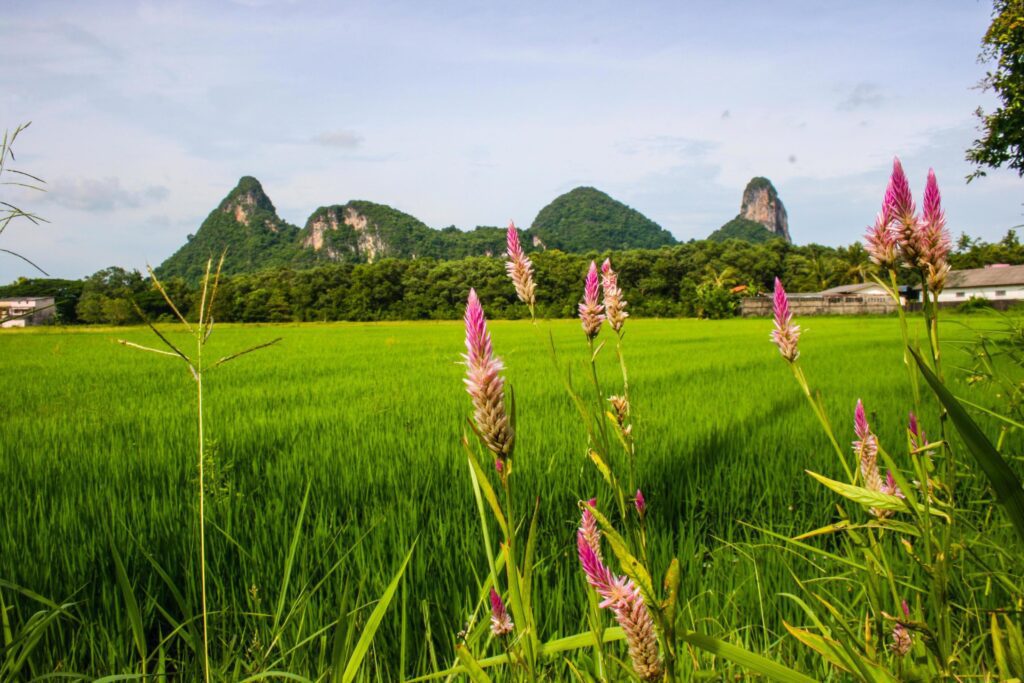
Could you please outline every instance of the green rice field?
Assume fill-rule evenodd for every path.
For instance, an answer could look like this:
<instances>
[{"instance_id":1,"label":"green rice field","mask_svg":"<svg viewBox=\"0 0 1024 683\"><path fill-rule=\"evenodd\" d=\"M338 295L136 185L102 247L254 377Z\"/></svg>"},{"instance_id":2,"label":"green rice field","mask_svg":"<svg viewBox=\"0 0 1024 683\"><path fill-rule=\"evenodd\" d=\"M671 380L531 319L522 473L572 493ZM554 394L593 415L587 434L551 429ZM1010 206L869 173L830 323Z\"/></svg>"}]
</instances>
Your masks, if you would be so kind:
<instances>
[{"instance_id":1,"label":"green rice field","mask_svg":"<svg viewBox=\"0 0 1024 683\"><path fill-rule=\"evenodd\" d=\"M282 342L211 371L205 379L206 432L210 441L207 544L212 662L241 661L229 679L272 668L315 679L326 670L339 614L357 631L415 542L409 567L366 660L361 679L390 682L449 667L458 637L474 613L487 563L461 437L471 409L462 381L463 327L457 322L219 326L205 352L213 357L281 336ZM13 628L28 621L41 605L30 593L70 606L47 630L23 670L25 678L71 671L91 677L138 671L139 652L119 562L135 600L147 650L181 681L198 677L196 646L197 585L195 385L182 362L118 345L119 338L152 345L154 335L144 328L6 330L0 336L3 438L0 442L0 593ZM629 320L625 344L652 563L661 572L674 554L682 561L684 607L698 629L756 650L819 677L827 671L786 635L781 620L800 620L794 604L779 594L796 591L790 567L811 576L815 570L751 527L793 535L833 520L835 497L805 475L805 468L842 478L836 458L778 350L769 342L770 320ZM586 454L586 434L558 374L565 373L587 391L587 346L576 321L490 323L496 353L503 359L517 398L516 509L540 508L534 599L543 640L585 630L586 586L574 553L579 500L608 493ZM895 318L802 319L801 361L811 385L822 392L841 443L851 441L854 402L863 398L873 427L892 454L902 454L910 396ZM605 395L619 392L621 380L612 348L605 348L598 364ZM698 667L741 676L742 671L694 654ZM945 322L945 339L968 338L968 329ZM951 342L944 347L951 368L961 352ZM557 371L548 349L549 331L558 350ZM972 391L953 379L956 392Z\"/></svg>"}]
</instances>

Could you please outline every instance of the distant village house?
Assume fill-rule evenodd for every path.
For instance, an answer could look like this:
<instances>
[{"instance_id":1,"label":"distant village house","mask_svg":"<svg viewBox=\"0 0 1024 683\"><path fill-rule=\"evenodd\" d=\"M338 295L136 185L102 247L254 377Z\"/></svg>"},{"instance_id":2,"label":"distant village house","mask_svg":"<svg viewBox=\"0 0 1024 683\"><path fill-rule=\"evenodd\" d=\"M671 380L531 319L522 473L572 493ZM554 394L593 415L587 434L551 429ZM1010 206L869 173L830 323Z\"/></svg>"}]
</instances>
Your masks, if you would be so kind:
<instances>
[{"instance_id":1,"label":"distant village house","mask_svg":"<svg viewBox=\"0 0 1024 683\"><path fill-rule=\"evenodd\" d=\"M1024 265L1013 266L998 264L981 268L953 271L948 275L945 288L939 295L939 303L962 303L973 297L985 299L1002 308L998 302L1014 302L1024 299Z\"/></svg>"},{"instance_id":2,"label":"distant village house","mask_svg":"<svg viewBox=\"0 0 1024 683\"><path fill-rule=\"evenodd\" d=\"M53 297L18 297L12 298L0 299L0 327L7 328L22 327L47 324L55 321L56 313L54 305L55 301Z\"/></svg>"},{"instance_id":3,"label":"distant village house","mask_svg":"<svg viewBox=\"0 0 1024 683\"><path fill-rule=\"evenodd\" d=\"M1019 301L1024 301L1024 265L1013 266L998 264L981 268L951 271L947 277L945 287L938 297L939 305L944 308L957 306L973 298L986 299L997 309L1004 309ZM875 314L896 312L895 304L882 287L874 282L840 286L813 293L789 293L790 308L795 315L820 315ZM769 295L742 299L740 313L744 316L772 316L772 297ZM905 309L920 310L919 292L903 285L900 289L900 303Z\"/></svg>"},{"instance_id":4,"label":"distant village house","mask_svg":"<svg viewBox=\"0 0 1024 683\"><path fill-rule=\"evenodd\" d=\"M884 314L896 312L896 306L893 300L882 287L873 282L835 287L818 292L808 293L789 293L788 297L791 310L795 316L822 315ZM769 295L765 296L743 298L741 302L741 316L746 317L769 316L773 315L773 298ZM901 303L905 305L908 292L901 290Z\"/></svg>"}]
</instances>

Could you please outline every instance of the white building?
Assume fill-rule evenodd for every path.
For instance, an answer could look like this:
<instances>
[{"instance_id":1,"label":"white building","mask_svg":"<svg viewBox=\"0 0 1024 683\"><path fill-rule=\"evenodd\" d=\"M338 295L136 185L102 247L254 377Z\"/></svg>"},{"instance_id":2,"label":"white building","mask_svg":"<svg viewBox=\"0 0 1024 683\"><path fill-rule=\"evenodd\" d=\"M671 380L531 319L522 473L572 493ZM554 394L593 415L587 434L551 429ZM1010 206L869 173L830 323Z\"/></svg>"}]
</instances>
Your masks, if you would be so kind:
<instances>
[{"instance_id":1,"label":"white building","mask_svg":"<svg viewBox=\"0 0 1024 683\"><path fill-rule=\"evenodd\" d=\"M39 325L53 322L56 312L54 306L56 300L52 297L21 297L0 299L0 327L6 328L19 327L25 327L31 325Z\"/></svg>"},{"instance_id":2,"label":"white building","mask_svg":"<svg viewBox=\"0 0 1024 683\"><path fill-rule=\"evenodd\" d=\"M1007 265L992 265L982 268L953 271L949 273L944 289L939 296L939 302L964 302L974 296L992 301L1024 299L1024 265L1011 266Z\"/></svg>"}]
</instances>

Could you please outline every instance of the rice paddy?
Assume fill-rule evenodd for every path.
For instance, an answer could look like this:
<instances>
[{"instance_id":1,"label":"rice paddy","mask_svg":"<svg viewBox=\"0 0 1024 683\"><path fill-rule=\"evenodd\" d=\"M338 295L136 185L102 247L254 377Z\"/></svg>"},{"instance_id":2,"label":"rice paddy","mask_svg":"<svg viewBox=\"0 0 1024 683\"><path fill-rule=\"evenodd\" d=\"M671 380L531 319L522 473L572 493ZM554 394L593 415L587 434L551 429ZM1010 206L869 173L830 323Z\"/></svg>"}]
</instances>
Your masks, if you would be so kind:
<instances>
[{"instance_id":1,"label":"rice paddy","mask_svg":"<svg viewBox=\"0 0 1024 683\"><path fill-rule=\"evenodd\" d=\"M277 337L281 343L211 371L204 383L208 457L207 543L212 662L235 662L224 675L236 678L271 667L316 679L329 663L339 616L357 632L415 541L411 561L360 674L367 680L397 680L443 669L451 663L458 636L479 606L479 583L487 568L466 460L460 442L471 407L462 385L462 324L442 322L218 327L210 341L210 357ZM39 329L0 335L4 421L0 463L0 594L14 625L28 621L40 604L14 586L69 606L30 654L25 676L66 671L92 676L137 671L141 648L183 679L196 676L197 559L194 383L179 361L118 346L117 338L152 344L148 329ZM835 455L768 335L767 320L629 320L625 346L652 563L662 571L674 554L682 561L684 605L696 627L789 663L816 677L826 672L785 634L781 621L799 617L783 593L795 590L790 566L805 567L751 527L792 535L830 522L836 498L803 474L806 468L839 477ZM535 600L543 640L585 630L586 592L573 548L579 501L605 490L586 454L586 435L558 374L567 374L585 390L587 349L577 321L543 323L491 322L495 351L504 361L517 401L516 504L519 511L540 505ZM839 439L852 438L853 404L862 397L882 443L902 444L910 397L895 318L805 319L800 358L812 386L823 393ZM611 348L601 354L599 369L606 395L619 391L621 377ZM121 562L135 600L143 643L133 625L131 601L117 577ZM741 671L702 655L694 660L719 674ZM548 349L549 330L558 349L557 372ZM960 328L946 324L945 338L968 336Z\"/></svg>"}]
</instances>

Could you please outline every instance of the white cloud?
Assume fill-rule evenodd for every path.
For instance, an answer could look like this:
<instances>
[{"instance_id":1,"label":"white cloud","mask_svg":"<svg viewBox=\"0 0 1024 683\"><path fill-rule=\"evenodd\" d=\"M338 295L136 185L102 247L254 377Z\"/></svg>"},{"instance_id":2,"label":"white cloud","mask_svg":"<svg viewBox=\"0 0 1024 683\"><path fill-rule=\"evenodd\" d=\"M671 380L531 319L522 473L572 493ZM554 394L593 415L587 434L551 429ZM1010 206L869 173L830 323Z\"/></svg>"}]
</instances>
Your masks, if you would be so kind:
<instances>
[{"instance_id":1,"label":"white cloud","mask_svg":"<svg viewBox=\"0 0 1024 683\"><path fill-rule=\"evenodd\" d=\"M119 178L109 177L101 179L81 178L60 178L48 185L46 194L41 198L44 203L53 203L69 209L91 212L109 212L118 209L134 209L159 203L168 197L170 193L169 189L162 185L148 185L133 189L123 187Z\"/></svg>"},{"instance_id":2,"label":"white cloud","mask_svg":"<svg viewBox=\"0 0 1024 683\"><path fill-rule=\"evenodd\" d=\"M355 149L362 145L364 138L356 132L348 130L335 130L320 133L311 139L314 144L345 149Z\"/></svg>"}]
</instances>

